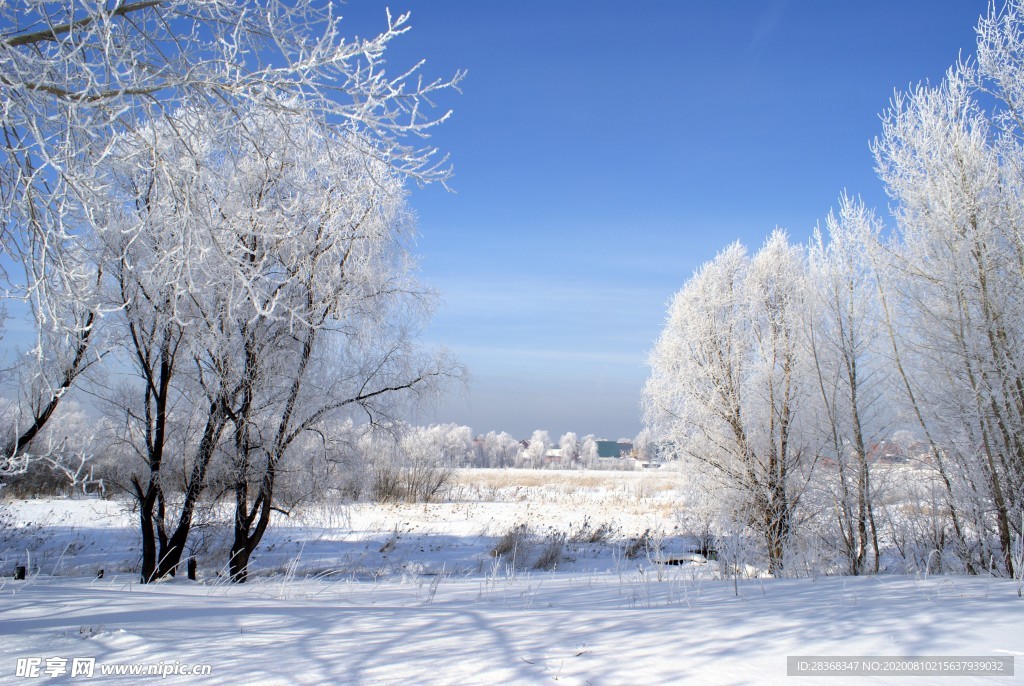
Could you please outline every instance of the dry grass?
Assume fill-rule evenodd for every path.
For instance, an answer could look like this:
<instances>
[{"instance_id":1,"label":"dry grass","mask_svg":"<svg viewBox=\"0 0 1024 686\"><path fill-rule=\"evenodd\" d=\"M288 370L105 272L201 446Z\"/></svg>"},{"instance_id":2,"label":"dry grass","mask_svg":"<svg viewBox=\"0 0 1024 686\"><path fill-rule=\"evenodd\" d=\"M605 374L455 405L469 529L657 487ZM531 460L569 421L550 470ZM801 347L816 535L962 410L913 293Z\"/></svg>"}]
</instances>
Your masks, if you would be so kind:
<instances>
[{"instance_id":1,"label":"dry grass","mask_svg":"<svg viewBox=\"0 0 1024 686\"><path fill-rule=\"evenodd\" d=\"M630 540L624 551L624 555L626 559L633 560L650 554L657 551L660 546L655 542L651 530L647 528L640 536Z\"/></svg>"},{"instance_id":2,"label":"dry grass","mask_svg":"<svg viewBox=\"0 0 1024 686\"><path fill-rule=\"evenodd\" d=\"M503 559L514 567L521 566L523 562L529 555L532 545L530 528L526 523L520 523L507 530L498 541L490 553L491 556Z\"/></svg>"},{"instance_id":3,"label":"dry grass","mask_svg":"<svg viewBox=\"0 0 1024 686\"><path fill-rule=\"evenodd\" d=\"M566 493L585 491L621 493L642 497L679 490L685 483L685 478L678 471L658 470L625 472L621 471L592 471L505 469L459 469L454 474L455 490L460 492L499 495L500 491L533 490Z\"/></svg>"},{"instance_id":4,"label":"dry grass","mask_svg":"<svg viewBox=\"0 0 1024 686\"><path fill-rule=\"evenodd\" d=\"M664 468L650 471L592 471L505 469L459 469L454 474L454 485L449 493L449 501L461 503L499 503L561 507L605 520L610 512L632 517L651 517L669 520L680 506L689 481L686 475L678 471Z\"/></svg>"},{"instance_id":5,"label":"dry grass","mask_svg":"<svg viewBox=\"0 0 1024 686\"><path fill-rule=\"evenodd\" d=\"M566 534L558 532L551 535L546 539L540 554L533 565L533 569L547 571L556 568L562 561L565 555L566 543Z\"/></svg>"}]
</instances>

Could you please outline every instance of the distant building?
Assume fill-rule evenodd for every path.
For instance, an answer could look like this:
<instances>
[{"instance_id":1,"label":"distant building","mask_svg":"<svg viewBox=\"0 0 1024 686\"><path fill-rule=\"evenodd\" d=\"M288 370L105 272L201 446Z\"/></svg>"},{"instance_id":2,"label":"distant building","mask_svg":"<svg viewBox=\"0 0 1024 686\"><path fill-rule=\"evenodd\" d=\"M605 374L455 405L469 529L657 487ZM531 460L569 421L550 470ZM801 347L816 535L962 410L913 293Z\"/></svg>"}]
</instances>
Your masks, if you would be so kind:
<instances>
[{"instance_id":1,"label":"distant building","mask_svg":"<svg viewBox=\"0 0 1024 686\"><path fill-rule=\"evenodd\" d=\"M617 459L632 456L633 451L633 447L632 443L606 440L597 440L596 443L599 458L612 458Z\"/></svg>"}]
</instances>

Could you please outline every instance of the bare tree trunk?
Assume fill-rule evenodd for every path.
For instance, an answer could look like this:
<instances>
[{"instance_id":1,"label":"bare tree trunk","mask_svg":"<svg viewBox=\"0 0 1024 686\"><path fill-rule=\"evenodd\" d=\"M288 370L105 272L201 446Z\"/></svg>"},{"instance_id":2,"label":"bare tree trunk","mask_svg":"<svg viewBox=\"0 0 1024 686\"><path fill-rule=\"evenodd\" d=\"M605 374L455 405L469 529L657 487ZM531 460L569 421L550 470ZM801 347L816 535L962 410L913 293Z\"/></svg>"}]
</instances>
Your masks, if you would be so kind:
<instances>
[{"instance_id":1,"label":"bare tree trunk","mask_svg":"<svg viewBox=\"0 0 1024 686\"><path fill-rule=\"evenodd\" d=\"M151 482L146 491L142 489L141 485L137 480L133 483L139 507L142 548L141 583L147 583L156 579L157 557L157 545L155 524L153 520L153 508L152 504L155 494L155 485Z\"/></svg>"},{"instance_id":2,"label":"bare tree trunk","mask_svg":"<svg viewBox=\"0 0 1024 686\"><path fill-rule=\"evenodd\" d=\"M226 423L225 400L219 399L211 403L205 429L192 466L177 524L161 551L157 574L157 579L173 575L185 551L185 546L192 526L194 513L200 496L206 485L206 472Z\"/></svg>"}]
</instances>

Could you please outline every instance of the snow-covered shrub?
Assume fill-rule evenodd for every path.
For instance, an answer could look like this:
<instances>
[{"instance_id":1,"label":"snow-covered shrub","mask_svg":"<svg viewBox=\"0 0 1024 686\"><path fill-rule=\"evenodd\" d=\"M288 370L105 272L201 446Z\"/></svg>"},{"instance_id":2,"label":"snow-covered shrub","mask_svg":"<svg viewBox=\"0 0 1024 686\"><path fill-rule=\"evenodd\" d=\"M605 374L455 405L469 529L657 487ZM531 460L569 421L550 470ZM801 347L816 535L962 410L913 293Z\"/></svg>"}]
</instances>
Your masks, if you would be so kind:
<instances>
[{"instance_id":1,"label":"snow-covered shrub","mask_svg":"<svg viewBox=\"0 0 1024 686\"><path fill-rule=\"evenodd\" d=\"M947 572L963 573L966 569L963 561L971 556L967 551L958 551L949 510L945 505L942 490L930 478L920 482L906 483L903 497L893 503L888 503L881 509L885 532L903 572L929 574Z\"/></svg>"},{"instance_id":2,"label":"snow-covered shrub","mask_svg":"<svg viewBox=\"0 0 1024 686\"><path fill-rule=\"evenodd\" d=\"M372 466L372 481L370 497L377 501L429 502L435 500L451 486L455 463L465 459L473 445L467 429L465 433L466 441L451 440L453 432L438 430L444 427L400 427L401 434L381 434L372 436L366 445L370 452L369 461Z\"/></svg>"}]
</instances>

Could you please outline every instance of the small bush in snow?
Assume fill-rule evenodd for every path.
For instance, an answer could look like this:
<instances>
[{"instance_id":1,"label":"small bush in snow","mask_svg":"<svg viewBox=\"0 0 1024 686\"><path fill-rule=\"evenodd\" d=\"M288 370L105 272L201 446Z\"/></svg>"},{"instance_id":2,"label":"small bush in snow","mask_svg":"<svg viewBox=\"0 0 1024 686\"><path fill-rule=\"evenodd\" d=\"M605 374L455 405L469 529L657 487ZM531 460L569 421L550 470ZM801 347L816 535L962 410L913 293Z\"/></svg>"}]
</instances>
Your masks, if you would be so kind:
<instances>
[{"instance_id":1,"label":"small bush in snow","mask_svg":"<svg viewBox=\"0 0 1024 686\"><path fill-rule=\"evenodd\" d=\"M633 560L646 555L660 547L654 542L651 530L648 528L638 537L631 539L624 552L626 559Z\"/></svg>"},{"instance_id":2,"label":"small bush in snow","mask_svg":"<svg viewBox=\"0 0 1024 686\"><path fill-rule=\"evenodd\" d=\"M527 524L521 523L509 529L498 541L490 553L492 557L506 558L514 567L524 559L530 546L530 530Z\"/></svg>"},{"instance_id":3,"label":"small bush in snow","mask_svg":"<svg viewBox=\"0 0 1024 686\"><path fill-rule=\"evenodd\" d=\"M550 570L555 568L564 558L566 543L566 533L558 532L550 535L546 540L540 554L534 563L533 568L539 570Z\"/></svg>"},{"instance_id":4,"label":"small bush in snow","mask_svg":"<svg viewBox=\"0 0 1024 686\"><path fill-rule=\"evenodd\" d=\"M586 517L583 522L576 531L572 532L569 538L571 543L582 544L602 545L608 543L616 533L616 528L608 522L604 522L595 527L591 525L590 518Z\"/></svg>"}]
</instances>

